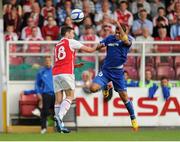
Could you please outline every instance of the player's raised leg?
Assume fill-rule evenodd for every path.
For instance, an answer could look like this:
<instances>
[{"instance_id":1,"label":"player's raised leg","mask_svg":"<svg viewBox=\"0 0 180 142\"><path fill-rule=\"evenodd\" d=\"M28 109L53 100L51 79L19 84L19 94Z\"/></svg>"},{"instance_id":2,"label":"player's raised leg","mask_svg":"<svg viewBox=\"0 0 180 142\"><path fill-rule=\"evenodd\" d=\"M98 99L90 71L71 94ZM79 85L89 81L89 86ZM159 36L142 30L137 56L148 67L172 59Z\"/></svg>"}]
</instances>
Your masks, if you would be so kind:
<instances>
[{"instance_id":1,"label":"player's raised leg","mask_svg":"<svg viewBox=\"0 0 180 142\"><path fill-rule=\"evenodd\" d=\"M107 101L108 103L109 99L110 101L113 95L113 87L112 82L110 82L106 85L108 86L105 86L102 90L103 98L106 103Z\"/></svg>"},{"instance_id":2,"label":"player's raised leg","mask_svg":"<svg viewBox=\"0 0 180 142\"><path fill-rule=\"evenodd\" d=\"M106 76L104 76L103 72L99 72L97 76L93 79L93 82L90 86L90 90L93 94L94 93L102 89L107 86L107 85L109 81Z\"/></svg>"}]
</instances>

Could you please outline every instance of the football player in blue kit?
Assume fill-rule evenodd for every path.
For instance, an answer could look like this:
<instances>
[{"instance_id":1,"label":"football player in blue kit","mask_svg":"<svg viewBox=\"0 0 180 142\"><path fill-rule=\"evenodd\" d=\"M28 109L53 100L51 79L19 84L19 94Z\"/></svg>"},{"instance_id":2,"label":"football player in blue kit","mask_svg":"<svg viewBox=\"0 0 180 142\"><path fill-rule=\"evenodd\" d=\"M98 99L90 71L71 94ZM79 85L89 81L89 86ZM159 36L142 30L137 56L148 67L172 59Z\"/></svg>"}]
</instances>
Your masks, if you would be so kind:
<instances>
[{"instance_id":1,"label":"football player in blue kit","mask_svg":"<svg viewBox=\"0 0 180 142\"><path fill-rule=\"evenodd\" d=\"M100 42L99 48L106 47L107 49L107 53L103 63L102 68L98 75L94 78L93 82L90 87L90 91L92 92L96 92L106 87L109 82L112 81L113 85L115 91L119 93L119 95L124 103L130 115L133 130L138 130L138 125L134 111L134 109L132 103L128 98L127 92L127 88L125 84L124 74L123 65L126 62L128 53L132 44L133 37L129 35L126 34L126 28L124 25L120 25L119 22L116 22L117 26L116 27L115 33L114 35L110 35L104 39Z\"/></svg>"}]
</instances>

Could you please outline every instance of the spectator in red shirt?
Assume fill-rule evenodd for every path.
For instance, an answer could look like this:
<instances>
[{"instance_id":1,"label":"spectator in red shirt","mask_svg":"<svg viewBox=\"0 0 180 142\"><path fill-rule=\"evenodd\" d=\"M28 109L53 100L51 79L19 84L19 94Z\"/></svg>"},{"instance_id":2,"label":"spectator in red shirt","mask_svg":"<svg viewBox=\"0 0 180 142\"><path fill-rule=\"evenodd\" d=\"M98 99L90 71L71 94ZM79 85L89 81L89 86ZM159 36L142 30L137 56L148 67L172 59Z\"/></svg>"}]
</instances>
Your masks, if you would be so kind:
<instances>
[{"instance_id":1,"label":"spectator in red shirt","mask_svg":"<svg viewBox=\"0 0 180 142\"><path fill-rule=\"evenodd\" d=\"M42 27L42 32L44 39L46 36L50 36L52 39L53 40L57 40L59 32L59 28L56 23L56 22L52 16L50 17L48 17L47 20L47 25Z\"/></svg>"},{"instance_id":2,"label":"spectator in red shirt","mask_svg":"<svg viewBox=\"0 0 180 142\"><path fill-rule=\"evenodd\" d=\"M18 36L17 35L14 31L14 25L9 25L11 24L7 25L6 30L4 36L4 40L7 41L17 41L18 40ZM16 52L17 51L17 47L16 44L11 44L9 49L11 53L12 52Z\"/></svg>"},{"instance_id":3,"label":"spectator in red shirt","mask_svg":"<svg viewBox=\"0 0 180 142\"><path fill-rule=\"evenodd\" d=\"M80 40L83 41L92 41L99 42L99 38L96 34L94 30L91 26L87 26L86 25L85 30L83 35L81 35ZM89 47L94 46L92 44L88 45L90 44L86 45L87 46L91 46Z\"/></svg>"},{"instance_id":4,"label":"spectator in red shirt","mask_svg":"<svg viewBox=\"0 0 180 142\"><path fill-rule=\"evenodd\" d=\"M171 39L168 35L167 37L167 32L166 27L162 25L160 28L159 26L158 33L159 34L158 37L155 38L155 40L162 41L171 41Z\"/></svg>"},{"instance_id":5,"label":"spectator in red shirt","mask_svg":"<svg viewBox=\"0 0 180 142\"><path fill-rule=\"evenodd\" d=\"M52 14L55 19L55 15L56 11L54 6L53 8L53 5L52 0L46 0L46 6L42 8L41 12L42 16L44 16L45 19L49 18L48 17L48 12L52 13Z\"/></svg>"},{"instance_id":6,"label":"spectator in red shirt","mask_svg":"<svg viewBox=\"0 0 180 142\"><path fill-rule=\"evenodd\" d=\"M128 5L127 1L123 0L124 1L121 1L119 6L120 6L115 12L115 16L117 20L121 23L126 25L130 28L132 26L133 22L133 16L131 12L127 10L128 6Z\"/></svg>"},{"instance_id":7,"label":"spectator in red shirt","mask_svg":"<svg viewBox=\"0 0 180 142\"><path fill-rule=\"evenodd\" d=\"M17 41L18 40L18 36L17 35L14 31L14 25L8 24L10 25L7 25L6 31L4 35L5 39L5 41Z\"/></svg>"},{"instance_id":8,"label":"spectator in red shirt","mask_svg":"<svg viewBox=\"0 0 180 142\"><path fill-rule=\"evenodd\" d=\"M160 28L159 26L158 33L159 34L158 37L155 38L155 41L171 41L171 39L168 35L167 37L167 30L165 26L161 26ZM160 45L155 45L155 52L171 52L171 45L165 44L158 44Z\"/></svg>"},{"instance_id":9,"label":"spectator in red shirt","mask_svg":"<svg viewBox=\"0 0 180 142\"><path fill-rule=\"evenodd\" d=\"M35 27L32 27L31 31L32 29L32 35L29 36L25 39L28 41L40 41L44 39L40 36L38 36L37 31L37 27L33 26ZM37 53L41 52L41 45L37 43L38 44L34 43L32 44L28 44L30 45L26 48L25 46L25 50L26 52Z\"/></svg>"},{"instance_id":10,"label":"spectator in red shirt","mask_svg":"<svg viewBox=\"0 0 180 142\"><path fill-rule=\"evenodd\" d=\"M30 37L28 36L32 35L32 27L34 27L35 26L33 18L29 17L27 21L27 26L22 29L21 35L21 39L24 40L28 38L26 37ZM39 27L35 27L37 28L37 35L40 37L42 37L42 35Z\"/></svg>"}]
</instances>

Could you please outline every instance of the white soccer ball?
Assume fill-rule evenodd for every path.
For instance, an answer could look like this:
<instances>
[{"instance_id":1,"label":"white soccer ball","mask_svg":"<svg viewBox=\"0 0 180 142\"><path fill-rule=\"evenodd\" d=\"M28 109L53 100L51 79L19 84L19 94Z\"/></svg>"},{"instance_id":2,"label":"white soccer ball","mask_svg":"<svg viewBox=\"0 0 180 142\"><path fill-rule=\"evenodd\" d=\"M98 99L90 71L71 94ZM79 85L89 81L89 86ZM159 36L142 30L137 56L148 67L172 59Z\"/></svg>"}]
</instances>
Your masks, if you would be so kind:
<instances>
[{"instance_id":1,"label":"white soccer ball","mask_svg":"<svg viewBox=\"0 0 180 142\"><path fill-rule=\"evenodd\" d=\"M75 9L73 10L72 10L71 14L71 18L73 22L77 23L82 21L84 18L84 14L82 10L80 9Z\"/></svg>"}]
</instances>

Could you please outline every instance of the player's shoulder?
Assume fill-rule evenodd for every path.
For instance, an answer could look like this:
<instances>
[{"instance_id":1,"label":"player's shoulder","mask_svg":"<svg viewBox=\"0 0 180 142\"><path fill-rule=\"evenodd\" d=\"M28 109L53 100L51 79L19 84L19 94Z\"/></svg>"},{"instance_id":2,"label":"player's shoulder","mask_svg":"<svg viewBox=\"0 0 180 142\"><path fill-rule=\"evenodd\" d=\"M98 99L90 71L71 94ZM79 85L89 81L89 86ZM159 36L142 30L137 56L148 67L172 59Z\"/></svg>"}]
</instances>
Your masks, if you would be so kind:
<instances>
[{"instance_id":1,"label":"player's shoulder","mask_svg":"<svg viewBox=\"0 0 180 142\"><path fill-rule=\"evenodd\" d=\"M112 34L108 36L104 39L107 41L111 41L115 39L116 39L115 36L116 35L112 35Z\"/></svg>"},{"instance_id":2,"label":"player's shoulder","mask_svg":"<svg viewBox=\"0 0 180 142\"><path fill-rule=\"evenodd\" d=\"M79 43L81 42L75 39L68 39L69 43L74 44Z\"/></svg>"},{"instance_id":3,"label":"player's shoulder","mask_svg":"<svg viewBox=\"0 0 180 142\"><path fill-rule=\"evenodd\" d=\"M57 44L55 45L58 46L63 44L67 44L69 41L69 39L68 38L61 38Z\"/></svg>"},{"instance_id":4,"label":"player's shoulder","mask_svg":"<svg viewBox=\"0 0 180 142\"><path fill-rule=\"evenodd\" d=\"M114 37L116 36L112 34L110 35L106 38L112 39L116 38Z\"/></svg>"}]
</instances>

